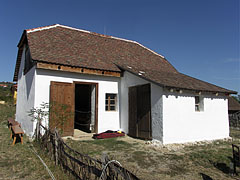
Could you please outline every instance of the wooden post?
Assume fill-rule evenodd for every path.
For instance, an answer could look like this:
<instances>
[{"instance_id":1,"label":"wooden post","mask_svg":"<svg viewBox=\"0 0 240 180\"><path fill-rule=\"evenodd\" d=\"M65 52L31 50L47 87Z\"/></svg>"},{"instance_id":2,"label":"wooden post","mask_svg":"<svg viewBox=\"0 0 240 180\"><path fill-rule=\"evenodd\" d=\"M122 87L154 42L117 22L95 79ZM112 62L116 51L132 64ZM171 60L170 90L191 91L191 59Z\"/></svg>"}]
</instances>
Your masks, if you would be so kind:
<instances>
[{"instance_id":1,"label":"wooden post","mask_svg":"<svg viewBox=\"0 0 240 180\"><path fill-rule=\"evenodd\" d=\"M36 128L36 138L38 142L39 140L39 121L37 121Z\"/></svg>"},{"instance_id":2,"label":"wooden post","mask_svg":"<svg viewBox=\"0 0 240 180\"><path fill-rule=\"evenodd\" d=\"M138 123L139 122L136 122L136 137L139 137L139 131L138 128L139 130Z\"/></svg>"},{"instance_id":3,"label":"wooden post","mask_svg":"<svg viewBox=\"0 0 240 180\"><path fill-rule=\"evenodd\" d=\"M56 127L54 133L55 131L54 135L55 133L55 164L58 165L58 135Z\"/></svg>"},{"instance_id":4,"label":"wooden post","mask_svg":"<svg viewBox=\"0 0 240 180\"><path fill-rule=\"evenodd\" d=\"M107 165L108 157L107 159L107 154L108 153L104 152L103 151L101 159L102 163L102 174L103 172L102 177L103 180L107 179L107 172L106 174L107 169L105 169L106 163ZM104 173L103 171L104 169Z\"/></svg>"}]
</instances>

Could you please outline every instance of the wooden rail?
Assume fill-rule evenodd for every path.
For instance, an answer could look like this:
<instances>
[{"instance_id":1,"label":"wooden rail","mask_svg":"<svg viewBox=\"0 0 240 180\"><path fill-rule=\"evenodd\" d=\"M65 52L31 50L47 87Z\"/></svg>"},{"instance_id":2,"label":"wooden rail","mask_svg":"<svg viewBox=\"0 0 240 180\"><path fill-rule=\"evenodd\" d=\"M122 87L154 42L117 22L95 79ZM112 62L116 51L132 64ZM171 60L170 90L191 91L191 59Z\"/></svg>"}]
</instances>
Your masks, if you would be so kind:
<instances>
[{"instance_id":1,"label":"wooden rail","mask_svg":"<svg viewBox=\"0 0 240 180\"><path fill-rule=\"evenodd\" d=\"M236 145L232 144L233 159L234 169L234 174L237 174L236 167L239 166L240 168L240 147Z\"/></svg>"},{"instance_id":2,"label":"wooden rail","mask_svg":"<svg viewBox=\"0 0 240 180\"><path fill-rule=\"evenodd\" d=\"M237 112L229 114L229 121L230 127L239 128L240 128L240 111Z\"/></svg>"},{"instance_id":3,"label":"wooden rail","mask_svg":"<svg viewBox=\"0 0 240 180\"><path fill-rule=\"evenodd\" d=\"M118 163L110 161L107 156L102 160L98 160L91 157L85 154L83 154L73 149L66 144L59 135L56 129L53 132L43 126L39 123L37 123L36 133L35 131L37 141L39 142L42 147L46 149L51 158L54 160L56 165L60 165L65 171L73 175L77 179L83 180L92 179L101 179L108 180L112 179L121 180L139 180L136 176L126 169L120 166Z\"/></svg>"}]
</instances>

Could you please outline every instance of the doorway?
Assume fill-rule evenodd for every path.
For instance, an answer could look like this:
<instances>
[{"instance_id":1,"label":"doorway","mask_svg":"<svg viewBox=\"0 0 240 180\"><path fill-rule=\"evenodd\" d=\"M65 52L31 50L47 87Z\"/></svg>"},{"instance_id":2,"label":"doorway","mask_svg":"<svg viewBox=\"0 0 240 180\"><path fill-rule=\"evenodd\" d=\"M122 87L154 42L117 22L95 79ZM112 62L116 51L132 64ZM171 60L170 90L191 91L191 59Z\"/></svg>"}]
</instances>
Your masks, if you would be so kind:
<instances>
[{"instance_id":1,"label":"doorway","mask_svg":"<svg viewBox=\"0 0 240 180\"><path fill-rule=\"evenodd\" d=\"M150 84L146 84L142 85L132 87L129 87L129 95L128 93L129 99L129 135L135 137L145 139L152 139L151 114L151 88Z\"/></svg>"},{"instance_id":2,"label":"doorway","mask_svg":"<svg viewBox=\"0 0 240 180\"><path fill-rule=\"evenodd\" d=\"M54 129L56 127L62 130L62 136L74 136L74 129L78 129L87 132L93 132L97 133L98 129L98 83L94 83L78 82L71 83L59 82L51 81L50 88L50 102L51 106L49 124L50 129ZM64 119L60 118L60 115L63 115L65 117Z\"/></svg>"},{"instance_id":3,"label":"doorway","mask_svg":"<svg viewBox=\"0 0 240 180\"><path fill-rule=\"evenodd\" d=\"M96 112L97 106L97 84L93 83L92 83L75 82L75 108L74 125L74 129L78 129L88 133L91 132L97 132L97 110Z\"/></svg>"}]
</instances>

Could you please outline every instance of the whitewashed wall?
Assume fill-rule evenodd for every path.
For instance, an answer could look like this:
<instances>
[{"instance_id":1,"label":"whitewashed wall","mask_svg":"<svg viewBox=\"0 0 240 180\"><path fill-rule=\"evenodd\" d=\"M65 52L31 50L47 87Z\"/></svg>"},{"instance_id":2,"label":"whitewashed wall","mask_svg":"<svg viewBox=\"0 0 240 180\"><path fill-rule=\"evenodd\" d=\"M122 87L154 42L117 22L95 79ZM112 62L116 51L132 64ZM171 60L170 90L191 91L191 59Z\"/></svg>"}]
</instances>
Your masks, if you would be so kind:
<instances>
[{"instance_id":1,"label":"whitewashed wall","mask_svg":"<svg viewBox=\"0 0 240 180\"><path fill-rule=\"evenodd\" d=\"M228 110L227 112L228 104L226 97L203 95L204 99L204 111L200 112L195 112L195 99L193 95L189 94L170 93L166 93L163 96L163 144L176 143L180 143L197 141L208 140L220 139L224 138L229 137Z\"/></svg>"},{"instance_id":2,"label":"whitewashed wall","mask_svg":"<svg viewBox=\"0 0 240 180\"><path fill-rule=\"evenodd\" d=\"M119 98L118 90L119 91L120 78L112 77L101 76L91 75L80 74L67 72L40 69L36 69L35 86L35 107L39 107L43 102L49 103L50 87L50 82L52 81L63 82L67 82L72 83L73 81L86 82L91 82L98 83L98 132L102 132L108 130L120 130L119 117L119 108L115 111L105 111L105 93L116 93ZM119 99L117 107L119 107Z\"/></svg>"},{"instance_id":3,"label":"whitewashed wall","mask_svg":"<svg viewBox=\"0 0 240 180\"><path fill-rule=\"evenodd\" d=\"M16 121L17 121L22 124L21 125L25 133L31 136L33 135L33 123L28 115L30 110L34 105L35 91L35 67L33 67L25 76L23 72L24 68L25 52L25 47L22 54L22 59L19 70L18 79L18 87L17 92L18 94L16 108Z\"/></svg>"},{"instance_id":4,"label":"whitewashed wall","mask_svg":"<svg viewBox=\"0 0 240 180\"><path fill-rule=\"evenodd\" d=\"M128 133L128 88L132 86L141 85L149 83L151 84L151 107L152 127L152 135L153 139L156 139L162 141L163 132L162 129L162 88L133 74L126 71L125 71L123 76L121 79L121 117L121 128L124 132Z\"/></svg>"},{"instance_id":5,"label":"whitewashed wall","mask_svg":"<svg viewBox=\"0 0 240 180\"><path fill-rule=\"evenodd\" d=\"M18 94L16 114L16 120L20 122L26 134L33 135L33 130L35 126L28 115L28 113L32 107L39 107L44 102L49 103L50 85L50 81L67 82L72 83L73 81L90 82L98 83L99 87L98 98L98 132L102 132L106 130L116 130L121 129L127 133L128 133L128 87L139 85L150 83L149 82L137 76L125 71L122 78L98 76L73 73L67 72L38 69L32 68L25 76L23 73L25 54L25 48L24 50L18 76ZM175 143L180 143L205 140L221 139L229 136L229 130L227 106L228 106L227 99L224 97L209 96L209 95L204 96L204 112L195 112L195 101L194 97L191 93L185 94L163 92L162 88L150 82L151 86L151 104L152 126L152 137L163 142L164 144ZM105 93L114 93L118 94L118 106L117 111L113 112L105 111Z\"/></svg>"}]
</instances>

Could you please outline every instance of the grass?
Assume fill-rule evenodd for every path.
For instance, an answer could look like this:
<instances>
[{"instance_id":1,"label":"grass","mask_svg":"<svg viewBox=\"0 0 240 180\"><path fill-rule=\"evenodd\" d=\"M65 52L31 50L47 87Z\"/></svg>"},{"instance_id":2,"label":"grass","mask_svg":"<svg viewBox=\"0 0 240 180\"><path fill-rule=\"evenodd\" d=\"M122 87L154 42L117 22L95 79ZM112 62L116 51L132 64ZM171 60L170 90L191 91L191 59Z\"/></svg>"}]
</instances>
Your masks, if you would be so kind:
<instances>
[{"instance_id":1,"label":"grass","mask_svg":"<svg viewBox=\"0 0 240 180\"><path fill-rule=\"evenodd\" d=\"M116 159L125 167L137 175L139 178L151 180L160 179L207 179L240 179L240 176L232 176L231 173L230 165L232 161L232 154L231 143L240 144L240 131L238 130L231 129L231 137L233 137L233 141L225 141L221 140L210 143L204 143L197 145L191 145L183 146L175 150L165 147L156 147L149 145L144 141L138 140L133 140L128 137L122 137L110 139L105 139L89 141L76 141L68 139L67 142L70 146L80 152L88 154L100 160L102 153L108 153L111 159ZM239 168L237 172L240 172Z\"/></svg>"},{"instance_id":2,"label":"grass","mask_svg":"<svg viewBox=\"0 0 240 180\"><path fill-rule=\"evenodd\" d=\"M13 103L13 99L11 91L10 92L11 85L7 85L9 86L5 88L1 87L0 88L0 101L4 101L9 103ZM1 85L1 81L0 83Z\"/></svg>"},{"instance_id":3,"label":"grass","mask_svg":"<svg viewBox=\"0 0 240 180\"><path fill-rule=\"evenodd\" d=\"M230 137L233 137L233 141L213 141L215 142L196 145L181 146L181 148L168 148L170 146L158 147L147 144L145 141L133 139L128 137L123 137L108 139L86 141L74 141L70 139L66 140L67 144L77 151L87 154L94 158L100 159L103 153L107 153L111 159L117 159L122 165L142 179L154 180L157 179L211 179L240 179L240 176L232 176L230 167L232 155L231 143L240 144L240 131L238 130L231 129ZM56 179L64 180L67 179L71 179L71 176L64 174L62 170L52 162L46 152L39 147L36 143L30 142L28 138L24 135L24 144L17 143L15 146L12 146L12 139L10 139L10 133L7 127L7 121L8 117L14 117L16 107L10 104L0 105L0 175L0 179L51 179L41 162L31 150L33 146L53 173ZM240 173L240 168L238 168L238 172Z\"/></svg>"},{"instance_id":4,"label":"grass","mask_svg":"<svg viewBox=\"0 0 240 180\"><path fill-rule=\"evenodd\" d=\"M41 162L38 158L32 151L32 147L34 147L40 156L44 161L53 173L56 179L62 179L60 180L70 179L70 177L62 172L62 171L59 167L55 167L54 163L50 160L48 156L46 156L44 151L37 145L29 141L29 140L25 135L24 140L23 146L21 143L17 143L12 147L12 139L10 139L10 132L7 126L7 121L8 117L14 117L15 111L15 106L10 104L2 105L0 103L0 178L5 180L9 179L22 179L33 180L38 179L40 180L51 179L45 168Z\"/></svg>"}]
</instances>

